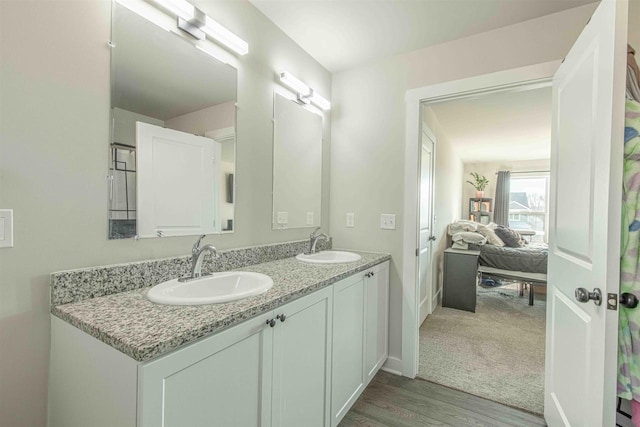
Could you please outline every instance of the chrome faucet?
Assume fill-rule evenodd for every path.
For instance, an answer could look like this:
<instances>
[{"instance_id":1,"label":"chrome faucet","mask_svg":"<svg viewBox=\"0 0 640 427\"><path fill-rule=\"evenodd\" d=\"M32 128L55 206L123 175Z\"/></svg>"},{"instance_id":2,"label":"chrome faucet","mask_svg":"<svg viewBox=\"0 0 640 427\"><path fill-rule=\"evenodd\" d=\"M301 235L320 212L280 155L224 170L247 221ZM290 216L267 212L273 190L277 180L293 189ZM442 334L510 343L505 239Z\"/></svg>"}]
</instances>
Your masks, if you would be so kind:
<instances>
[{"instance_id":1,"label":"chrome faucet","mask_svg":"<svg viewBox=\"0 0 640 427\"><path fill-rule=\"evenodd\" d=\"M327 234L323 233L318 233L322 227L318 227L310 234L309 253L311 254L315 253L318 240L322 238L327 242L330 238Z\"/></svg>"},{"instance_id":2,"label":"chrome faucet","mask_svg":"<svg viewBox=\"0 0 640 427\"><path fill-rule=\"evenodd\" d=\"M198 278L202 276L201 272L202 268L203 259L206 252L210 252L215 259L219 256L216 248L211 244L207 244L201 247L200 244L202 240L207 236L205 235L201 235L193 246L192 249L192 265L191 272L190 276L183 277L177 280L181 282L192 280Z\"/></svg>"}]
</instances>

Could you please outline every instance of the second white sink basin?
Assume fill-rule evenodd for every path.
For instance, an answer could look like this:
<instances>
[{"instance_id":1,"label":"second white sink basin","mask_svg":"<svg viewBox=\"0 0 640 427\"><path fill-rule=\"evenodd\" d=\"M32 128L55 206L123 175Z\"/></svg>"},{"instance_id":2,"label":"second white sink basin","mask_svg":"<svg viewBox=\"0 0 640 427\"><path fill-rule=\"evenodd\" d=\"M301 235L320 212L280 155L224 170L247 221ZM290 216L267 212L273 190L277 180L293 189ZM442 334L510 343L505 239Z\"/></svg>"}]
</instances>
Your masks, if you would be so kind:
<instances>
[{"instance_id":1,"label":"second white sink basin","mask_svg":"<svg viewBox=\"0 0 640 427\"><path fill-rule=\"evenodd\" d=\"M317 252L313 254L300 254L295 257L299 260L310 263L330 264L337 263L345 263L357 261L361 259L361 256L355 253L343 251L330 251L325 251Z\"/></svg>"},{"instance_id":2,"label":"second white sink basin","mask_svg":"<svg viewBox=\"0 0 640 427\"><path fill-rule=\"evenodd\" d=\"M151 288L147 293L147 297L150 301L161 304L174 305L197 305L228 302L260 294L270 289L273 285L273 281L270 277L260 273L232 271L228 272L221 272L184 282L180 282L176 279L161 283Z\"/></svg>"}]
</instances>

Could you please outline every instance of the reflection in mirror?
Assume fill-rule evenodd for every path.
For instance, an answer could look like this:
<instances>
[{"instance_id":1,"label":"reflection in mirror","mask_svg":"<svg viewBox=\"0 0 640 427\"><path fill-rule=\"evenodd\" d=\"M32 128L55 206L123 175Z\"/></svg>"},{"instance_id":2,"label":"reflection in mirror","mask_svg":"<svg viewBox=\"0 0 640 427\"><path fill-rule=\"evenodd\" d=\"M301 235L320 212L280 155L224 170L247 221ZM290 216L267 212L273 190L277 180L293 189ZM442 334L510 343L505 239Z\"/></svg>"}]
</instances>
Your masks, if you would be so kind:
<instances>
[{"instance_id":1,"label":"reflection in mirror","mask_svg":"<svg viewBox=\"0 0 640 427\"><path fill-rule=\"evenodd\" d=\"M111 187L109 197L109 238L150 237L234 231L235 173L235 135L237 72L234 68L215 59L198 48L188 39L164 30L118 3L113 2L112 42L112 90L110 151L111 157ZM142 142L136 128L145 123L147 139ZM197 153L190 139L195 135L204 148ZM192 198L201 193L206 195L204 203ZM210 163L204 162L209 153L214 153ZM142 159L141 155L146 152L148 156Z\"/></svg>"},{"instance_id":2,"label":"reflection in mirror","mask_svg":"<svg viewBox=\"0 0 640 427\"><path fill-rule=\"evenodd\" d=\"M281 229L320 226L322 165L322 117L299 104L282 96L276 92L274 96L274 136L273 159L273 229Z\"/></svg>"}]
</instances>

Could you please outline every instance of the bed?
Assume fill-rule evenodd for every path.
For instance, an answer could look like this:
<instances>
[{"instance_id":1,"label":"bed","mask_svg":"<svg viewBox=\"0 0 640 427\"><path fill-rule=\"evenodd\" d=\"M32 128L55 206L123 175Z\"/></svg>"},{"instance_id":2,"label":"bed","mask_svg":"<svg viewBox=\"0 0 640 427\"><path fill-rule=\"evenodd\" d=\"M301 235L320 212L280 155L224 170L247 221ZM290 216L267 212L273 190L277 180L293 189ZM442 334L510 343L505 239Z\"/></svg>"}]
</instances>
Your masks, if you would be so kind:
<instances>
[{"instance_id":1,"label":"bed","mask_svg":"<svg viewBox=\"0 0 640 427\"><path fill-rule=\"evenodd\" d=\"M547 277L547 268L548 250L546 245L531 243L519 247L501 246L492 243L504 244L491 229L477 225L471 225L465 221L452 224L454 233L452 239L454 246L468 243L468 249L480 250L477 272L480 278L485 275L512 280L520 281L520 295L523 295L524 286L529 287L529 306L534 304L534 286L539 285L546 285Z\"/></svg>"},{"instance_id":2,"label":"bed","mask_svg":"<svg viewBox=\"0 0 640 427\"><path fill-rule=\"evenodd\" d=\"M518 248L497 246L490 244L487 244L477 247L480 252L478 266L478 273L480 276L487 275L513 280L517 280L529 288L529 305L534 305L534 287L537 285L546 285L547 279L547 268L548 250L546 245L529 245ZM524 294L522 285L520 289L520 295Z\"/></svg>"}]
</instances>

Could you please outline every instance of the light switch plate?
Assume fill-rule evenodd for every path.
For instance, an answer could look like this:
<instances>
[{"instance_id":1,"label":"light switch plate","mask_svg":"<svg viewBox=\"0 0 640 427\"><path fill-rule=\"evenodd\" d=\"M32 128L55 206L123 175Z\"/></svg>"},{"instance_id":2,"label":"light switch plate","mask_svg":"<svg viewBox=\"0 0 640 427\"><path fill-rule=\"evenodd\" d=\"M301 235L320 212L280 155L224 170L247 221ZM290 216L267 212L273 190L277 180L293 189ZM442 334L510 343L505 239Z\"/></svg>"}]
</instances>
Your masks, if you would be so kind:
<instances>
[{"instance_id":1,"label":"light switch plate","mask_svg":"<svg viewBox=\"0 0 640 427\"><path fill-rule=\"evenodd\" d=\"M380 219L380 228L383 229L389 229L393 230L396 229L396 218L395 214L381 214Z\"/></svg>"},{"instance_id":2,"label":"light switch plate","mask_svg":"<svg viewBox=\"0 0 640 427\"><path fill-rule=\"evenodd\" d=\"M0 248L8 248L13 247L13 209L0 209Z\"/></svg>"},{"instance_id":3,"label":"light switch plate","mask_svg":"<svg viewBox=\"0 0 640 427\"><path fill-rule=\"evenodd\" d=\"M313 225L314 223L314 213L312 212L307 212L306 215L306 225Z\"/></svg>"},{"instance_id":4,"label":"light switch plate","mask_svg":"<svg viewBox=\"0 0 640 427\"><path fill-rule=\"evenodd\" d=\"M346 216L346 227L352 228L355 227L355 214L353 213L347 213Z\"/></svg>"}]
</instances>

